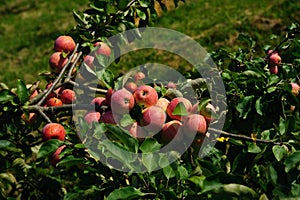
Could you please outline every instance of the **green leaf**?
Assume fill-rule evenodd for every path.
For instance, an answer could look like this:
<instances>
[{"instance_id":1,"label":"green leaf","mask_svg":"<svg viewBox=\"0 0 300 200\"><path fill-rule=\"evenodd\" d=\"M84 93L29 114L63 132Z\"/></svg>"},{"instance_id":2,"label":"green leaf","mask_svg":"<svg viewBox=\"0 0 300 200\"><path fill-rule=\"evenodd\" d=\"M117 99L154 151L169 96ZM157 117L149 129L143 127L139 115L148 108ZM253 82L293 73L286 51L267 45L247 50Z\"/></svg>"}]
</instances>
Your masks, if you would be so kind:
<instances>
[{"instance_id":1,"label":"green leaf","mask_svg":"<svg viewBox=\"0 0 300 200\"><path fill-rule=\"evenodd\" d=\"M240 113L239 117L243 117L241 118L246 119L248 115L251 110L251 106L254 99L254 95L250 95L252 96L247 96L243 98L242 99L240 103L239 102L237 106L236 107L237 111Z\"/></svg>"},{"instance_id":2,"label":"green leaf","mask_svg":"<svg viewBox=\"0 0 300 200\"><path fill-rule=\"evenodd\" d=\"M147 153L154 152L160 150L160 149L162 146L162 145L158 143L156 139L152 138L146 138L145 140L140 147L140 149L143 153Z\"/></svg>"},{"instance_id":3,"label":"green leaf","mask_svg":"<svg viewBox=\"0 0 300 200\"><path fill-rule=\"evenodd\" d=\"M15 152L19 152L22 150L20 149L19 149L11 142L7 140L0 140L0 151L8 151Z\"/></svg>"},{"instance_id":4,"label":"green leaf","mask_svg":"<svg viewBox=\"0 0 300 200\"><path fill-rule=\"evenodd\" d=\"M256 111L258 114L262 116L263 114L263 110L262 112L263 108L261 101L262 97L259 97L256 101L255 105Z\"/></svg>"},{"instance_id":5,"label":"green leaf","mask_svg":"<svg viewBox=\"0 0 300 200\"><path fill-rule=\"evenodd\" d=\"M17 91L16 91L21 103L23 103L21 104L25 103L29 96L29 93L25 83L21 80L19 78L17 86Z\"/></svg>"},{"instance_id":6,"label":"green leaf","mask_svg":"<svg viewBox=\"0 0 300 200\"><path fill-rule=\"evenodd\" d=\"M172 113L174 115L185 116L189 115L189 114L183 102L179 102L174 109Z\"/></svg>"},{"instance_id":7,"label":"green leaf","mask_svg":"<svg viewBox=\"0 0 300 200\"><path fill-rule=\"evenodd\" d=\"M126 115L123 115L120 121L120 125L123 127L129 126L130 125L134 123L136 121L134 120L133 120L129 114L124 114Z\"/></svg>"},{"instance_id":8,"label":"green leaf","mask_svg":"<svg viewBox=\"0 0 300 200\"><path fill-rule=\"evenodd\" d=\"M275 157L277 161L281 161L287 154L288 153L286 149L284 147L277 145L276 145L272 147L272 150Z\"/></svg>"},{"instance_id":9,"label":"green leaf","mask_svg":"<svg viewBox=\"0 0 300 200\"><path fill-rule=\"evenodd\" d=\"M49 140L43 143L37 155L38 160L40 158L44 158L50 155L58 148L64 144L64 142L57 139L53 139Z\"/></svg>"},{"instance_id":10,"label":"green leaf","mask_svg":"<svg viewBox=\"0 0 300 200\"><path fill-rule=\"evenodd\" d=\"M285 165L285 170L287 173L292 169L298 166L300 162L300 151L296 151L292 153L287 157L287 158L284 163Z\"/></svg>"},{"instance_id":11,"label":"green leaf","mask_svg":"<svg viewBox=\"0 0 300 200\"><path fill-rule=\"evenodd\" d=\"M16 95L9 90L5 89L4 90L0 90L0 103L2 104L6 104L4 103L10 102L14 105L18 105L15 103L14 104L16 97Z\"/></svg>"},{"instance_id":12,"label":"green leaf","mask_svg":"<svg viewBox=\"0 0 300 200\"><path fill-rule=\"evenodd\" d=\"M141 7L148 7L150 5L150 1L148 0L138 0Z\"/></svg>"},{"instance_id":13,"label":"green leaf","mask_svg":"<svg viewBox=\"0 0 300 200\"><path fill-rule=\"evenodd\" d=\"M270 178L273 184L277 184L278 176L276 169L274 168L272 164L269 164L269 172Z\"/></svg>"},{"instance_id":14,"label":"green leaf","mask_svg":"<svg viewBox=\"0 0 300 200\"><path fill-rule=\"evenodd\" d=\"M205 108L210 101L211 103L211 98L207 98L209 97L205 98L204 98L199 101L198 106L198 111L200 111L204 109L205 109Z\"/></svg>"},{"instance_id":15,"label":"green leaf","mask_svg":"<svg viewBox=\"0 0 300 200\"><path fill-rule=\"evenodd\" d=\"M61 161L57 163L57 166L60 166L71 167L80 163L83 163L84 161L84 159L82 158L76 158L72 155L66 157L62 159L61 160Z\"/></svg>"},{"instance_id":16,"label":"green leaf","mask_svg":"<svg viewBox=\"0 0 300 200\"><path fill-rule=\"evenodd\" d=\"M257 153L261 152L261 148L256 145L256 143L252 142L246 142L248 147L248 152L253 153Z\"/></svg>"},{"instance_id":17,"label":"green leaf","mask_svg":"<svg viewBox=\"0 0 300 200\"><path fill-rule=\"evenodd\" d=\"M179 179L182 180L186 180L189 176L188 170L183 166L181 164L177 169L177 170L179 173Z\"/></svg>"},{"instance_id":18,"label":"green leaf","mask_svg":"<svg viewBox=\"0 0 300 200\"><path fill-rule=\"evenodd\" d=\"M146 20L146 16L147 17L145 13L146 12L141 11L143 10L137 9L136 10L137 14L142 20Z\"/></svg>"},{"instance_id":19,"label":"green leaf","mask_svg":"<svg viewBox=\"0 0 300 200\"><path fill-rule=\"evenodd\" d=\"M151 172L157 168L158 166L159 159L158 154L148 153L143 153L142 156L142 162L147 169L149 173L150 172Z\"/></svg>"},{"instance_id":20,"label":"green leaf","mask_svg":"<svg viewBox=\"0 0 300 200\"><path fill-rule=\"evenodd\" d=\"M169 164L168 166L167 166L163 168L163 172L164 176L168 179L175 177L176 174L175 173L173 169Z\"/></svg>"},{"instance_id":21,"label":"green leaf","mask_svg":"<svg viewBox=\"0 0 300 200\"><path fill-rule=\"evenodd\" d=\"M280 135L284 135L286 131L286 125L285 120L281 117L280 116L279 127L279 131Z\"/></svg>"},{"instance_id":22,"label":"green leaf","mask_svg":"<svg viewBox=\"0 0 300 200\"><path fill-rule=\"evenodd\" d=\"M124 200L136 198L141 197L146 195L146 193L144 193L134 187L130 186L128 186L123 188L117 189L116 189L107 196L106 200Z\"/></svg>"}]
</instances>

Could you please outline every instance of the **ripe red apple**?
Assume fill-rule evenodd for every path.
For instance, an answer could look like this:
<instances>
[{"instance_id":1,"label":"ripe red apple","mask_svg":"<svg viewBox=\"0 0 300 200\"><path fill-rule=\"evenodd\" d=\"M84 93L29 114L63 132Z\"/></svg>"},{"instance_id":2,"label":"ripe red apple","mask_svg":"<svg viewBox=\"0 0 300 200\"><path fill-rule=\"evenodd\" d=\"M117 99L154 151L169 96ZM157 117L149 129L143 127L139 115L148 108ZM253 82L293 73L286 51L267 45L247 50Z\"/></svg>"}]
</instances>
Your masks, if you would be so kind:
<instances>
[{"instance_id":1,"label":"ripe red apple","mask_svg":"<svg viewBox=\"0 0 300 200\"><path fill-rule=\"evenodd\" d=\"M94 47L97 47L95 52L97 56L98 55L102 55L109 56L111 55L111 50L110 48L106 43L102 42L96 42L94 45Z\"/></svg>"},{"instance_id":2,"label":"ripe red apple","mask_svg":"<svg viewBox=\"0 0 300 200\"><path fill-rule=\"evenodd\" d=\"M156 104L158 100L158 94L156 90L152 87L147 85L141 85L143 86L139 86L135 91L133 95L134 95L134 98L137 105L145 107L149 107Z\"/></svg>"},{"instance_id":3,"label":"ripe red apple","mask_svg":"<svg viewBox=\"0 0 300 200\"><path fill-rule=\"evenodd\" d=\"M62 52L54 52L51 56L49 60L49 64L52 71L56 73L59 73L62 69L67 63L68 62L68 58L66 57L64 58L62 54Z\"/></svg>"},{"instance_id":4,"label":"ripe red apple","mask_svg":"<svg viewBox=\"0 0 300 200\"><path fill-rule=\"evenodd\" d=\"M174 82L170 81L169 83L168 81L167 88L171 88L175 89L176 88L176 84Z\"/></svg>"},{"instance_id":5,"label":"ripe red apple","mask_svg":"<svg viewBox=\"0 0 300 200\"><path fill-rule=\"evenodd\" d=\"M111 106L111 99L112 95L115 91L111 88L110 87L107 91L105 98L106 99L104 103L106 105Z\"/></svg>"},{"instance_id":6,"label":"ripe red apple","mask_svg":"<svg viewBox=\"0 0 300 200\"><path fill-rule=\"evenodd\" d=\"M135 101L134 103L134 98L131 92L130 92L124 88L114 92L111 97L111 108L113 112L113 113L122 114L129 113L129 111L134 107Z\"/></svg>"},{"instance_id":7,"label":"ripe red apple","mask_svg":"<svg viewBox=\"0 0 300 200\"><path fill-rule=\"evenodd\" d=\"M187 112L190 112L192 108L192 106L191 102L187 99L183 97L176 97L172 99L169 104L166 111L167 111L168 116L172 119L173 119L177 120L182 121L183 118L185 118L181 115L174 115L173 113L176 107L179 103L182 103L185 108Z\"/></svg>"},{"instance_id":8,"label":"ripe red apple","mask_svg":"<svg viewBox=\"0 0 300 200\"><path fill-rule=\"evenodd\" d=\"M198 114L191 114L187 116L186 116L183 121L183 128L184 132L188 134L191 133L197 133L201 135L204 135L207 131L207 124L205 119L202 115Z\"/></svg>"},{"instance_id":9,"label":"ripe red apple","mask_svg":"<svg viewBox=\"0 0 300 200\"><path fill-rule=\"evenodd\" d=\"M162 126L162 129L160 133L161 140L163 143L167 143L171 141L176 135L180 133L179 130L179 129L182 125L183 124L179 121L177 120L173 120L166 123ZM180 135L178 135L177 138L179 140L181 139Z\"/></svg>"},{"instance_id":10,"label":"ripe red apple","mask_svg":"<svg viewBox=\"0 0 300 200\"><path fill-rule=\"evenodd\" d=\"M162 107L161 108L165 111L166 111L168 106L170 102L169 100L163 97L159 98L156 104L156 106Z\"/></svg>"},{"instance_id":11,"label":"ripe red apple","mask_svg":"<svg viewBox=\"0 0 300 200\"><path fill-rule=\"evenodd\" d=\"M300 86L296 83L290 83L290 84L292 88L292 90L291 91L294 96L298 96L300 88Z\"/></svg>"},{"instance_id":12,"label":"ripe red apple","mask_svg":"<svg viewBox=\"0 0 300 200\"><path fill-rule=\"evenodd\" d=\"M132 136L132 137L136 138L141 141L147 136L147 132L146 131L143 127L139 126L137 122L136 122L132 123L132 124L125 127L123 128L128 131L129 131L129 132Z\"/></svg>"},{"instance_id":13,"label":"ripe red apple","mask_svg":"<svg viewBox=\"0 0 300 200\"><path fill-rule=\"evenodd\" d=\"M87 123L90 124L94 121L97 122L100 120L101 116L102 115L98 112L90 111L92 112L87 112L89 113L85 114L84 118Z\"/></svg>"},{"instance_id":14,"label":"ripe red apple","mask_svg":"<svg viewBox=\"0 0 300 200\"><path fill-rule=\"evenodd\" d=\"M52 166L56 166L56 165L60 160L60 154L62 150L67 146L65 145L60 146L59 148L57 148L55 152L50 156L49 161Z\"/></svg>"},{"instance_id":15,"label":"ripe red apple","mask_svg":"<svg viewBox=\"0 0 300 200\"><path fill-rule=\"evenodd\" d=\"M138 87L136 83L134 82L129 82L125 84L125 88L129 91L133 93L135 92L135 91Z\"/></svg>"},{"instance_id":16,"label":"ripe red apple","mask_svg":"<svg viewBox=\"0 0 300 200\"><path fill-rule=\"evenodd\" d=\"M55 97L51 97L48 101L47 99L46 105L49 106L59 106L63 105L62 101L59 99Z\"/></svg>"},{"instance_id":17,"label":"ripe red apple","mask_svg":"<svg viewBox=\"0 0 300 200\"><path fill-rule=\"evenodd\" d=\"M89 67L92 69L94 68L94 61L95 57L90 55L86 55L84 58L84 63Z\"/></svg>"},{"instance_id":18,"label":"ripe red apple","mask_svg":"<svg viewBox=\"0 0 300 200\"><path fill-rule=\"evenodd\" d=\"M29 98L30 99L32 99L38 95L38 91L36 90L34 90L31 94Z\"/></svg>"},{"instance_id":19,"label":"ripe red apple","mask_svg":"<svg viewBox=\"0 0 300 200\"><path fill-rule=\"evenodd\" d=\"M112 111L107 111L103 113L100 119L100 122L111 124L116 124L120 121L122 116L117 114L113 114Z\"/></svg>"},{"instance_id":20,"label":"ripe red apple","mask_svg":"<svg viewBox=\"0 0 300 200\"><path fill-rule=\"evenodd\" d=\"M37 118L37 114L35 113L29 113L27 116L24 112L21 116L21 117L24 121L25 122L28 124L32 124L35 120Z\"/></svg>"},{"instance_id":21,"label":"ripe red apple","mask_svg":"<svg viewBox=\"0 0 300 200\"><path fill-rule=\"evenodd\" d=\"M269 69L270 73L273 74L278 74L278 66L270 66Z\"/></svg>"},{"instance_id":22,"label":"ripe red apple","mask_svg":"<svg viewBox=\"0 0 300 200\"><path fill-rule=\"evenodd\" d=\"M133 76L135 77L133 77L135 81L139 81L145 78L145 74L142 72L138 72Z\"/></svg>"},{"instance_id":23,"label":"ripe red apple","mask_svg":"<svg viewBox=\"0 0 300 200\"><path fill-rule=\"evenodd\" d=\"M64 89L61 93L61 99L64 104L70 104L74 101L76 100L76 95L74 91L70 89Z\"/></svg>"},{"instance_id":24,"label":"ripe red apple","mask_svg":"<svg viewBox=\"0 0 300 200\"><path fill-rule=\"evenodd\" d=\"M47 141L51 139L57 139L63 141L64 141L66 134L66 132L64 128L61 124L57 123L47 123L42 130L42 137L44 141Z\"/></svg>"},{"instance_id":25,"label":"ripe red apple","mask_svg":"<svg viewBox=\"0 0 300 200\"><path fill-rule=\"evenodd\" d=\"M55 40L54 47L55 51L59 52L63 52L68 53L73 52L75 50L76 44L72 37L71 36L63 35L61 36L60 36Z\"/></svg>"},{"instance_id":26,"label":"ripe red apple","mask_svg":"<svg viewBox=\"0 0 300 200\"><path fill-rule=\"evenodd\" d=\"M141 124L145 129L146 130L150 132L150 136L151 135L158 133L161 130L163 125L166 121L166 114L165 112L161 107L157 106L153 105L155 106L151 106L143 110L142 115L142 119Z\"/></svg>"},{"instance_id":27,"label":"ripe red apple","mask_svg":"<svg viewBox=\"0 0 300 200\"><path fill-rule=\"evenodd\" d=\"M209 123L215 119L213 116L215 113L216 115L216 110L214 106L212 104L208 103L203 109L199 110L199 103L196 103L192 108L191 113L203 115L206 120L208 124Z\"/></svg>"},{"instance_id":28,"label":"ripe red apple","mask_svg":"<svg viewBox=\"0 0 300 200\"><path fill-rule=\"evenodd\" d=\"M268 54L270 55L269 58L268 63L270 67L272 67L277 66L281 64L281 58L277 51L273 52L272 50L269 50Z\"/></svg>"},{"instance_id":29,"label":"ripe red apple","mask_svg":"<svg viewBox=\"0 0 300 200\"><path fill-rule=\"evenodd\" d=\"M96 97L93 99L91 99L93 100L89 103L97 106L101 106L105 104L106 98L104 97Z\"/></svg>"}]
</instances>

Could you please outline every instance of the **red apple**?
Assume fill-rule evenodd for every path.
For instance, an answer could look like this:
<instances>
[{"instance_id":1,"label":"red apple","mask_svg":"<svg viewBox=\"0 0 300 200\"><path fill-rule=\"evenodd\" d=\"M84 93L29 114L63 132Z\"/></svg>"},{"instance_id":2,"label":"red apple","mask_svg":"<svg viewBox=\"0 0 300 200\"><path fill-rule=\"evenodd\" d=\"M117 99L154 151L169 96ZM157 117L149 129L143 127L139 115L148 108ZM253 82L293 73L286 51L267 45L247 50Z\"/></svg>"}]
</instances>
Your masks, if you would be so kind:
<instances>
[{"instance_id":1,"label":"red apple","mask_svg":"<svg viewBox=\"0 0 300 200\"><path fill-rule=\"evenodd\" d=\"M149 107L156 104L158 100L158 94L156 90L152 87L147 85L141 85L143 86L139 86L135 91L133 95L134 95L134 98L137 105L144 107Z\"/></svg>"},{"instance_id":2,"label":"red apple","mask_svg":"<svg viewBox=\"0 0 300 200\"><path fill-rule=\"evenodd\" d=\"M102 42L96 42L94 45L94 47L97 47L95 52L97 56L98 55L102 55L109 56L111 55L111 50L110 48L106 43Z\"/></svg>"},{"instance_id":3,"label":"red apple","mask_svg":"<svg viewBox=\"0 0 300 200\"><path fill-rule=\"evenodd\" d=\"M122 114L129 113L129 112L134 106L134 98L131 92L130 92L124 88L114 92L111 97L111 108L113 112L113 113Z\"/></svg>"},{"instance_id":4,"label":"red apple","mask_svg":"<svg viewBox=\"0 0 300 200\"><path fill-rule=\"evenodd\" d=\"M66 57L64 58L62 54L62 52L54 52L51 56L49 60L49 64L52 71L56 73L59 73L62 69L67 63L68 62L68 58Z\"/></svg>"},{"instance_id":5,"label":"red apple","mask_svg":"<svg viewBox=\"0 0 300 200\"><path fill-rule=\"evenodd\" d=\"M177 134L179 134L179 129L182 125L183 124L179 121L177 120L173 120L166 123L162 126L162 129L160 133L160 136L163 143L167 143L171 141ZM181 139L180 135L177 135L179 141Z\"/></svg>"},{"instance_id":6,"label":"red apple","mask_svg":"<svg viewBox=\"0 0 300 200\"><path fill-rule=\"evenodd\" d=\"M183 129L186 134L193 133L197 133L201 135L204 135L207 131L207 124L205 119L202 115L198 114L190 114L190 115L185 117L183 121Z\"/></svg>"},{"instance_id":7,"label":"red apple","mask_svg":"<svg viewBox=\"0 0 300 200\"><path fill-rule=\"evenodd\" d=\"M94 68L94 61L95 57L90 55L86 55L84 58L84 63L89 67L92 69Z\"/></svg>"},{"instance_id":8,"label":"red apple","mask_svg":"<svg viewBox=\"0 0 300 200\"><path fill-rule=\"evenodd\" d=\"M112 95L115 91L111 88L110 87L107 91L105 98L106 99L104 103L105 105L110 106L111 106L111 99Z\"/></svg>"},{"instance_id":9,"label":"red apple","mask_svg":"<svg viewBox=\"0 0 300 200\"><path fill-rule=\"evenodd\" d=\"M56 150L50 157L49 159L50 163L52 166L56 166L56 165L60 160L60 154L62 150L67 146L65 145L63 145L58 148Z\"/></svg>"},{"instance_id":10,"label":"red apple","mask_svg":"<svg viewBox=\"0 0 300 200\"><path fill-rule=\"evenodd\" d=\"M143 127L139 126L137 122L134 122L134 123L123 128L128 131L129 131L129 132L132 136L132 137L136 138L141 141L146 137L147 133L145 129Z\"/></svg>"},{"instance_id":11,"label":"red apple","mask_svg":"<svg viewBox=\"0 0 300 200\"><path fill-rule=\"evenodd\" d=\"M291 91L294 96L298 96L300 88L300 86L296 83L290 83L290 84L292 88L292 90Z\"/></svg>"},{"instance_id":12,"label":"red apple","mask_svg":"<svg viewBox=\"0 0 300 200\"><path fill-rule=\"evenodd\" d=\"M44 141L47 141L51 139L57 139L63 141L64 141L66 134L66 132L64 128L61 124L57 123L47 123L42 130L42 137Z\"/></svg>"},{"instance_id":13,"label":"red apple","mask_svg":"<svg viewBox=\"0 0 300 200\"><path fill-rule=\"evenodd\" d=\"M191 113L203 115L206 120L208 124L209 123L214 120L213 115L216 114L216 110L214 106L212 104L208 103L203 109L199 110L199 106L198 108L199 103L196 103L192 108Z\"/></svg>"},{"instance_id":14,"label":"red apple","mask_svg":"<svg viewBox=\"0 0 300 200\"><path fill-rule=\"evenodd\" d=\"M22 119L28 124L32 124L35 120L37 118L37 114L35 113L29 113L27 116L24 112L21 116Z\"/></svg>"},{"instance_id":15,"label":"red apple","mask_svg":"<svg viewBox=\"0 0 300 200\"><path fill-rule=\"evenodd\" d=\"M176 88L176 84L174 82L170 81L169 83L168 81L167 88L171 88L175 89Z\"/></svg>"},{"instance_id":16,"label":"red apple","mask_svg":"<svg viewBox=\"0 0 300 200\"><path fill-rule=\"evenodd\" d=\"M161 108L165 111L166 111L168 106L170 102L168 99L162 97L160 98L159 98L156 104L156 106L162 107Z\"/></svg>"},{"instance_id":17,"label":"red apple","mask_svg":"<svg viewBox=\"0 0 300 200\"><path fill-rule=\"evenodd\" d=\"M121 116L117 114L113 114L112 111L106 111L108 112L104 112L101 117L100 120L100 122L111 124L117 124L120 120L122 116Z\"/></svg>"},{"instance_id":18,"label":"red apple","mask_svg":"<svg viewBox=\"0 0 300 200\"><path fill-rule=\"evenodd\" d=\"M158 133L161 130L163 125L166 121L166 114L164 110L161 107L157 106L154 105L147 108L142 112L142 120L141 124L145 129L146 130L150 132L150 136L151 135Z\"/></svg>"},{"instance_id":19,"label":"red apple","mask_svg":"<svg viewBox=\"0 0 300 200\"><path fill-rule=\"evenodd\" d=\"M33 99L35 97L39 94L37 90L34 90L31 94L29 98L29 99Z\"/></svg>"},{"instance_id":20,"label":"red apple","mask_svg":"<svg viewBox=\"0 0 300 200\"><path fill-rule=\"evenodd\" d=\"M268 63L270 67L272 67L277 66L281 64L281 58L277 51L273 52L272 50L269 50L268 54L270 55L269 58Z\"/></svg>"},{"instance_id":21,"label":"red apple","mask_svg":"<svg viewBox=\"0 0 300 200\"><path fill-rule=\"evenodd\" d=\"M166 111L167 111L168 116L172 119L173 119L177 120L182 121L183 117L182 115L174 115L173 113L176 107L179 103L182 103L185 108L187 112L190 112L191 108L192 110L192 105L190 101L187 99L183 97L175 97L177 98L173 98L170 102L168 106Z\"/></svg>"},{"instance_id":22,"label":"red apple","mask_svg":"<svg viewBox=\"0 0 300 200\"><path fill-rule=\"evenodd\" d=\"M76 100L76 95L74 91L70 89L64 89L61 93L61 99L64 104L70 104L74 101Z\"/></svg>"},{"instance_id":23,"label":"red apple","mask_svg":"<svg viewBox=\"0 0 300 200\"><path fill-rule=\"evenodd\" d=\"M89 103L97 106L101 106L105 104L106 100L106 98L104 97L96 97L93 99L91 99L93 100Z\"/></svg>"},{"instance_id":24,"label":"red apple","mask_svg":"<svg viewBox=\"0 0 300 200\"><path fill-rule=\"evenodd\" d=\"M55 51L59 52L63 52L68 53L73 52L75 50L76 44L72 37L65 35L61 36L60 36L55 40L54 47Z\"/></svg>"},{"instance_id":25,"label":"red apple","mask_svg":"<svg viewBox=\"0 0 300 200\"><path fill-rule=\"evenodd\" d=\"M135 91L138 87L136 83L134 82L128 82L127 84L126 82L125 88L129 91L133 93L135 92Z\"/></svg>"},{"instance_id":26,"label":"red apple","mask_svg":"<svg viewBox=\"0 0 300 200\"><path fill-rule=\"evenodd\" d=\"M269 69L270 73L273 74L278 74L278 66L270 66Z\"/></svg>"},{"instance_id":27,"label":"red apple","mask_svg":"<svg viewBox=\"0 0 300 200\"><path fill-rule=\"evenodd\" d=\"M50 98L48 101L47 99L46 105L49 106L59 106L63 105L62 101L59 99L55 97Z\"/></svg>"},{"instance_id":28,"label":"red apple","mask_svg":"<svg viewBox=\"0 0 300 200\"><path fill-rule=\"evenodd\" d=\"M138 72L133 76L135 77L133 77L135 81L139 81L145 78L145 74L142 72Z\"/></svg>"},{"instance_id":29,"label":"red apple","mask_svg":"<svg viewBox=\"0 0 300 200\"><path fill-rule=\"evenodd\" d=\"M92 112L88 112L84 117L85 121L89 124L91 124L93 121L98 122L100 120L101 116L102 115L98 112L96 112L90 111Z\"/></svg>"}]
</instances>

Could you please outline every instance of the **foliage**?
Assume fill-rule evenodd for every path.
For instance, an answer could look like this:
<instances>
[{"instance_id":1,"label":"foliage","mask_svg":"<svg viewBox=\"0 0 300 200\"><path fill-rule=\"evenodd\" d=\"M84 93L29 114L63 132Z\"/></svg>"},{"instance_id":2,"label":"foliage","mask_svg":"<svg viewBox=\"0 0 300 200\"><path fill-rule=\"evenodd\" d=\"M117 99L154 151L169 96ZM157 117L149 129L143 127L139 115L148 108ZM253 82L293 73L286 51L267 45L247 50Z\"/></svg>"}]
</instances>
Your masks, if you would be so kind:
<instances>
[{"instance_id":1,"label":"foliage","mask_svg":"<svg viewBox=\"0 0 300 200\"><path fill-rule=\"evenodd\" d=\"M292 24L287 30L287 35L278 46L271 49L279 51L283 61L277 74L270 73L267 62L268 55L257 55L255 51L255 40L242 33L239 38L246 44L236 52L228 52L225 48L212 52L212 57L217 64L226 88L228 109L224 130L213 130L220 132L221 136L210 155L204 158L198 158L197 153L190 148L178 159L169 166L169 160L164 157L145 157L141 162L148 169L148 173L125 173L112 169L98 161L85 147L79 139L71 117L70 107L62 107L51 110L40 105L46 95L63 84L68 87L75 86L70 73L75 66L70 63L60 75L46 74L48 81L58 81L50 90L44 90L34 99L30 99L30 95L39 85L32 85L28 88L22 80L18 81L17 89L9 89L2 83L0 94L0 196L15 199L128 199L277 199L299 197L299 165L300 161L299 134L299 96L293 94L290 83L299 83L299 48L300 42L298 38L299 24ZM154 7L154 2L158 2L163 9L165 6L163 1L142 0L130 1L107 1L93 0L89 9L84 12L74 11L74 16L78 24L72 34L80 45L78 51L87 55L95 41L107 41L106 38L124 30L151 24L156 17L157 13ZM98 140L103 132L109 132L111 137L119 147L134 152L148 153L158 149L162 146L155 137L141 142L128 135L126 131L116 126L99 123L93 123L90 127L87 123L82 132L94 129L94 137ZM41 129L47 121L56 121L64 125L67 131L67 141L51 140L42 143ZM108 88L116 86L118 79L107 70L100 80L102 88L98 93L106 93ZM120 159L131 167L135 167L134 159L123 158L117 148L107 148L111 150L104 155L106 159ZM67 145L60 155L61 159L54 167L49 164L49 157L60 145ZM21 116L33 111L39 114L34 123L25 123ZM206 86L198 86L197 90L201 90L199 98L206 102L209 97ZM128 42L139 36L139 32L133 32L124 39ZM156 87L162 96L166 93L166 87ZM190 77L199 78L196 72L190 71ZM101 146L110 145L101 139ZM163 166L161 170L152 171L158 166ZM266 52L272 47L266 45ZM128 119L123 118L125 125Z\"/></svg>"}]
</instances>

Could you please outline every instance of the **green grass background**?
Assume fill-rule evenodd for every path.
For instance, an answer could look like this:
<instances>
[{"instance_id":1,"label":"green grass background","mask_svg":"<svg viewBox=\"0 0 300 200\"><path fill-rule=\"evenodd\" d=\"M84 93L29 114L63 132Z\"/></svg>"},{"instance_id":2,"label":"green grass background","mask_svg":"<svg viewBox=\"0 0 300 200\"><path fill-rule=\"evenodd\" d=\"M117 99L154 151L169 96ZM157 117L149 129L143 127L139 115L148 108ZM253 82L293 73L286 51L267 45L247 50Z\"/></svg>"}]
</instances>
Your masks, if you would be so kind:
<instances>
[{"instance_id":1,"label":"green grass background","mask_svg":"<svg viewBox=\"0 0 300 200\"><path fill-rule=\"evenodd\" d=\"M257 54L262 54L264 46L269 44L274 45L280 40L269 37L273 34L283 37L286 26L294 22L300 22L300 0L294 0L194 0L188 0L186 4L174 10L164 14L155 25L156 26L168 28L179 31L191 37L200 43L209 52L221 47L225 47L231 51L235 50L243 44L237 40L239 33L245 33L251 36L257 43L256 48ZM72 0L59 1L43 0L45 1L31 0L4 0L0 5L0 82L4 82L11 87L15 86L18 78L24 79L27 84L42 79L37 73L49 70L48 60L53 50L53 44L56 37L67 32L76 24L73 18L72 11L74 9L83 11L88 5L89 1L85 0L71 1ZM150 52L142 52L128 54L126 59L122 59L118 65L113 66L113 71L124 73L130 68L153 59L160 62L167 63L182 71L186 70L185 64L181 62L177 62L173 57L163 53L156 55Z\"/></svg>"}]
</instances>

